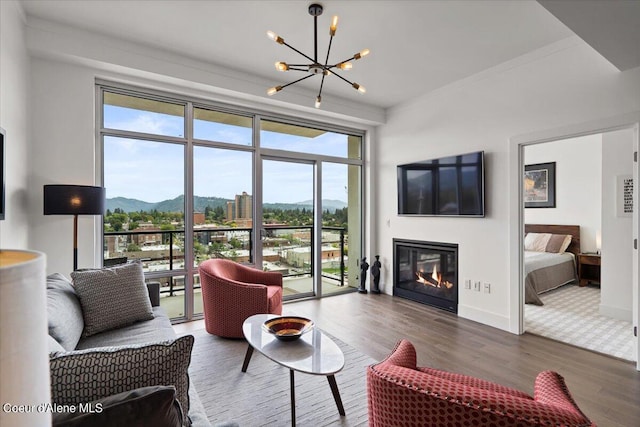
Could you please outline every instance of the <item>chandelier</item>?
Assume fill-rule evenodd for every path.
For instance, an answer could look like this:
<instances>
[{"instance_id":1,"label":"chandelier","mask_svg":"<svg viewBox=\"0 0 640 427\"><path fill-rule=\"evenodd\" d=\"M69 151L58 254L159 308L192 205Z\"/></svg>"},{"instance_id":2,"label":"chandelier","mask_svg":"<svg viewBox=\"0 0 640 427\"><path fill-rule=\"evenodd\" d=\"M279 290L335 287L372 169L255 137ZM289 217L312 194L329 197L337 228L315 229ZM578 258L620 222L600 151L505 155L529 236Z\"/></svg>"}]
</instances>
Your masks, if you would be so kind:
<instances>
[{"instance_id":1,"label":"chandelier","mask_svg":"<svg viewBox=\"0 0 640 427\"><path fill-rule=\"evenodd\" d=\"M348 80L336 72L336 69L347 71L352 68L351 60L358 60L370 53L369 49L365 49L355 54L349 58L334 64L329 65L329 56L333 38L336 32L338 17L333 15L329 31L330 37L325 60L323 64L318 61L318 31L317 22L318 18L323 12L323 5L313 3L309 6L308 11L314 20L314 54L313 59L309 56L285 42L283 38L279 36L272 31L267 32L268 37L276 42L289 48L305 58L311 63L303 64L289 64L285 62L279 61L275 63L276 70L284 72L291 71L298 71L308 73L305 76L285 84L272 87L268 89L267 94L270 96L280 91L286 87L307 79L316 75L322 75L318 94L315 101L315 107L320 108L322 97L321 98L325 76L333 75L347 83L362 94L366 92L364 86Z\"/></svg>"}]
</instances>

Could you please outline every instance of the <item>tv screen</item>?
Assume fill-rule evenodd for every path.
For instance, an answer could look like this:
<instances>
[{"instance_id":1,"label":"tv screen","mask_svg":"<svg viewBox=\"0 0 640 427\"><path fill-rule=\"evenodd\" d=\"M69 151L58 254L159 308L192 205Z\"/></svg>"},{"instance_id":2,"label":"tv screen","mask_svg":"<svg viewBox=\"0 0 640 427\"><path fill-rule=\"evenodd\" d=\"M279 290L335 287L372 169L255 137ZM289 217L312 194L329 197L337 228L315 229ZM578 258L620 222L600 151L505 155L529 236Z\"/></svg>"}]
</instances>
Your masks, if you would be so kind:
<instances>
[{"instance_id":1,"label":"tv screen","mask_svg":"<svg viewBox=\"0 0 640 427\"><path fill-rule=\"evenodd\" d=\"M398 215L457 216L482 217L485 215L484 204L484 151L477 152L429 160L398 166Z\"/></svg>"}]
</instances>

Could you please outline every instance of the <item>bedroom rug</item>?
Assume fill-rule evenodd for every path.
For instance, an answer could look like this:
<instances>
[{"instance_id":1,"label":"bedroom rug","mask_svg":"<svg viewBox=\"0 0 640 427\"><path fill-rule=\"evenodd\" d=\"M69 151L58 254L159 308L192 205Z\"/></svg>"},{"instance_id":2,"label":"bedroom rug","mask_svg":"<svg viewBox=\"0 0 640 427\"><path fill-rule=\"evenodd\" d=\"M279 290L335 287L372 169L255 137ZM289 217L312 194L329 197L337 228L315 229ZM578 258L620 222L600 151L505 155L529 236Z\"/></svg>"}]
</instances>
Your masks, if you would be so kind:
<instances>
[{"instance_id":1,"label":"bedroom rug","mask_svg":"<svg viewBox=\"0 0 640 427\"><path fill-rule=\"evenodd\" d=\"M225 339L208 334L204 329L186 333L196 336L191 361L190 378L194 383L209 419L213 425L227 421L235 421L242 427L267 426L291 426L289 371L255 351L246 373L240 372L247 347L246 341ZM298 426L367 426L366 366L377 362L337 339L332 338L345 354L345 368L335 375L346 414L345 418L340 417L326 377L295 373L296 421Z\"/></svg>"},{"instance_id":2,"label":"bedroom rug","mask_svg":"<svg viewBox=\"0 0 640 427\"><path fill-rule=\"evenodd\" d=\"M631 323L599 315L600 293L600 288L587 286L581 287L572 284L563 286L558 289L539 295L545 305L541 306L525 304L525 326L526 332L542 336L630 361L635 361L633 343L633 328Z\"/></svg>"}]
</instances>

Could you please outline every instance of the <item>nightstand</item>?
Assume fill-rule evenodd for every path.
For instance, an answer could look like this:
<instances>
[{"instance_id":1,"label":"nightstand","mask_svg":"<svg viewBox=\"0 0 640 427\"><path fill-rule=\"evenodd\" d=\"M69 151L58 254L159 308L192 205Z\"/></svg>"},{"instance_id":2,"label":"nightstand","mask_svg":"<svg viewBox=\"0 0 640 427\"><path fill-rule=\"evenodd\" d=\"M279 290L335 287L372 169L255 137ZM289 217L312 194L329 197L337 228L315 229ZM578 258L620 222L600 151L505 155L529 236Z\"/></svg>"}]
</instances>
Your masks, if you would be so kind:
<instances>
[{"instance_id":1,"label":"nightstand","mask_svg":"<svg viewBox=\"0 0 640 427\"><path fill-rule=\"evenodd\" d=\"M598 254L592 254L580 253L578 256L578 272L579 286L585 286L589 283L595 283L600 284L601 264L601 256Z\"/></svg>"}]
</instances>

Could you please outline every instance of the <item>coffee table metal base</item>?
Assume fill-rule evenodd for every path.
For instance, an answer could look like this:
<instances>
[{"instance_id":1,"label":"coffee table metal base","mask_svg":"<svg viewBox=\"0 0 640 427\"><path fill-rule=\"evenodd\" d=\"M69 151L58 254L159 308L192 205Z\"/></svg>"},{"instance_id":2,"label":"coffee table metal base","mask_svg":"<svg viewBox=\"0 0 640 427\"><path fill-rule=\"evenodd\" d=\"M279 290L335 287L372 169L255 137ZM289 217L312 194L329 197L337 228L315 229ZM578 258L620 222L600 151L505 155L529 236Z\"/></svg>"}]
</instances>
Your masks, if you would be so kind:
<instances>
[{"instance_id":1,"label":"coffee table metal base","mask_svg":"<svg viewBox=\"0 0 640 427\"><path fill-rule=\"evenodd\" d=\"M334 375L327 375L327 379L329 383L330 387L340 415L345 416L345 412L339 391L336 380ZM290 368L290 385L291 407L291 423L292 427L295 427L296 423L295 404L295 381L294 370ZM250 344L248 346L242 368L242 372L246 372L253 353L254 349Z\"/></svg>"}]
</instances>

